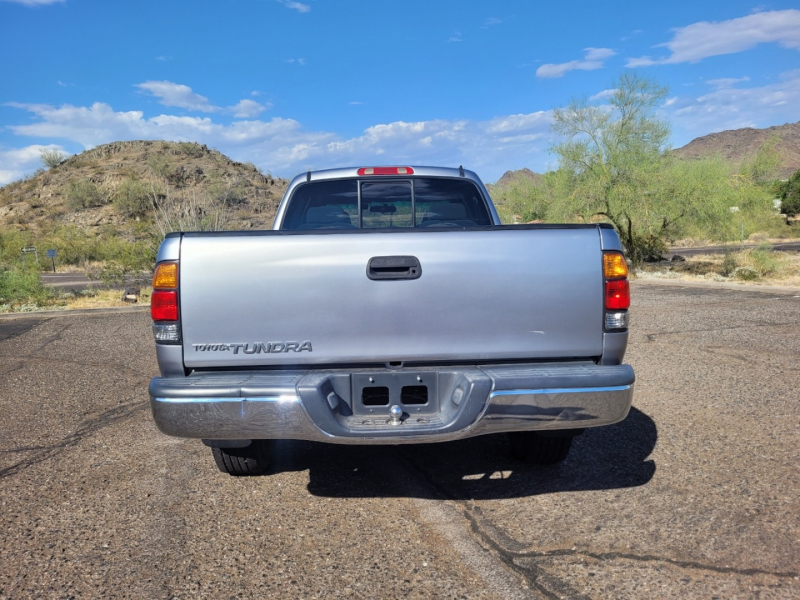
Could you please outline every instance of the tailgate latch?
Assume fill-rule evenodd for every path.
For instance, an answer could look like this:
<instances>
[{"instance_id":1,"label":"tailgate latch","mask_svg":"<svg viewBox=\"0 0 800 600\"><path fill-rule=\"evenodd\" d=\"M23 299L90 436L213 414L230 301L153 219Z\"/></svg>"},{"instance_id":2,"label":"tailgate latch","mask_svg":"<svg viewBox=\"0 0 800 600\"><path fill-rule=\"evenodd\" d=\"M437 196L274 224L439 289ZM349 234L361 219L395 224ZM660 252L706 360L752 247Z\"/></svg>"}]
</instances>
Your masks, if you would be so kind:
<instances>
[{"instance_id":1,"label":"tailgate latch","mask_svg":"<svg viewBox=\"0 0 800 600\"><path fill-rule=\"evenodd\" d=\"M374 257L369 260L367 267L367 277L372 280L410 280L417 279L421 276L422 270L419 260L413 256L384 256L380 257Z\"/></svg>"}]
</instances>

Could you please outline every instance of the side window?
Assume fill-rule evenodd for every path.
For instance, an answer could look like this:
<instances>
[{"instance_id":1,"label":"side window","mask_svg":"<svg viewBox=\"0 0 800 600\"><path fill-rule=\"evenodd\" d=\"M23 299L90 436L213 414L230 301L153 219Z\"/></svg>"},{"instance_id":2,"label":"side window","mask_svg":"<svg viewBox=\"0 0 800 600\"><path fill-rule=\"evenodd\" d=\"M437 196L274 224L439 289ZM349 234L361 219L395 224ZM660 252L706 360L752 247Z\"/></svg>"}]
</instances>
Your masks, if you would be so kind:
<instances>
[{"instance_id":1,"label":"side window","mask_svg":"<svg viewBox=\"0 0 800 600\"><path fill-rule=\"evenodd\" d=\"M412 210L412 190L410 181L392 181L388 182L361 182L361 204L362 224L363 228L386 228L413 227Z\"/></svg>"},{"instance_id":2,"label":"side window","mask_svg":"<svg viewBox=\"0 0 800 600\"><path fill-rule=\"evenodd\" d=\"M353 229L358 228L358 201L357 180L332 180L301 185L294 191L283 222L282 229L294 230L301 229Z\"/></svg>"}]
</instances>

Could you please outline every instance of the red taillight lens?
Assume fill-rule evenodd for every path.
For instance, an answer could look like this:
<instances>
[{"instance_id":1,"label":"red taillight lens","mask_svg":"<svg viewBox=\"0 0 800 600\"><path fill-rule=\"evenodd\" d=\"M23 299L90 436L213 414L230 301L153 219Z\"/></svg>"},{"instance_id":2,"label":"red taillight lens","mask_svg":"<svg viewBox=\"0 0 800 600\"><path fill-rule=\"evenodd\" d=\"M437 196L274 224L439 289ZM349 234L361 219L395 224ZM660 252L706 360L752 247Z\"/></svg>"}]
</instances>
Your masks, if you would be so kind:
<instances>
[{"instance_id":1,"label":"red taillight lens","mask_svg":"<svg viewBox=\"0 0 800 600\"><path fill-rule=\"evenodd\" d=\"M630 293L629 282L626 280L617 280L615 281L606 281L605 286L605 305L607 310L621 310L628 309L630 305Z\"/></svg>"},{"instance_id":2,"label":"red taillight lens","mask_svg":"<svg viewBox=\"0 0 800 600\"><path fill-rule=\"evenodd\" d=\"M179 316L177 296L177 292L173 290L156 290L152 292L151 301L151 316L154 321L179 321Z\"/></svg>"},{"instance_id":3,"label":"red taillight lens","mask_svg":"<svg viewBox=\"0 0 800 600\"><path fill-rule=\"evenodd\" d=\"M368 168L361 168L357 171L359 176L380 175L414 175L414 170L410 167L372 167Z\"/></svg>"}]
</instances>

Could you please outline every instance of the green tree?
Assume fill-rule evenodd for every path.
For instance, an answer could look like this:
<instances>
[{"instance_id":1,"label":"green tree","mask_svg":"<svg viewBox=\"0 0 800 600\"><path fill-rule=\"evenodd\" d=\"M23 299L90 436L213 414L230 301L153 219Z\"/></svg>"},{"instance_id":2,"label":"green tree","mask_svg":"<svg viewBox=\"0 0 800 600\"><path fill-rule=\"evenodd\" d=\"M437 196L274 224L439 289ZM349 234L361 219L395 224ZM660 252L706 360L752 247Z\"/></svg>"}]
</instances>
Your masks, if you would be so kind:
<instances>
[{"instance_id":1,"label":"green tree","mask_svg":"<svg viewBox=\"0 0 800 600\"><path fill-rule=\"evenodd\" d=\"M522 176L512 179L510 182L495 186L492 192L493 201L504 223L518 222L523 223L544 219L547 211L545 186L543 181Z\"/></svg>"},{"instance_id":2,"label":"green tree","mask_svg":"<svg viewBox=\"0 0 800 600\"><path fill-rule=\"evenodd\" d=\"M786 181L780 183L777 187L778 198L781 200L781 213L789 217L792 217L800 214L800 170L798 170Z\"/></svg>"},{"instance_id":3,"label":"green tree","mask_svg":"<svg viewBox=\"0 0 800 600\"><path fill-rule=\"evenodd\" d=\"M572 101L567 107L555 109L553 129L563 140L551 148L559 156L560 168L567 171L573 176L575 184L562 209L575 214L585 220L602 217L613 223L635 264L660 254L665 249L664 234L683 214L682 207L656 191L654 183L662 174L663 159L670 133L668 124L656 116L656 111L668 94L668 89L628 72L619 78L608 106L592 106L584 99Z\"/></svg>"}]
</instances>

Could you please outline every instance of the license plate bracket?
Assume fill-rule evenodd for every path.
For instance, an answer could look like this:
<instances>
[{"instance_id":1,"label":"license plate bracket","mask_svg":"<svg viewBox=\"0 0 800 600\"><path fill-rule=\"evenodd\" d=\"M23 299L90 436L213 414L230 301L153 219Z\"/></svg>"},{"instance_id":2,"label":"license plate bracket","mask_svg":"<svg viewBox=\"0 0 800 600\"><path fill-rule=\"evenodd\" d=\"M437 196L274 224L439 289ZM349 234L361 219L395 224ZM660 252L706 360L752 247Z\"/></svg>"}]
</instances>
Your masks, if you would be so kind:
<instances>
[{"instance_id":1,"label":"license plate bracket","mask_svg":"<svg viewBox=\"0 0 800 600\"><path fill-rule=\"evenodd\" d=\"M388 416L390 408L395 405L400 406L406 415L438 414L439 410L439 373L435 371L397 372L378 371L351 374L352 402L353 415Z\"/></svg>"}]
</instances>

